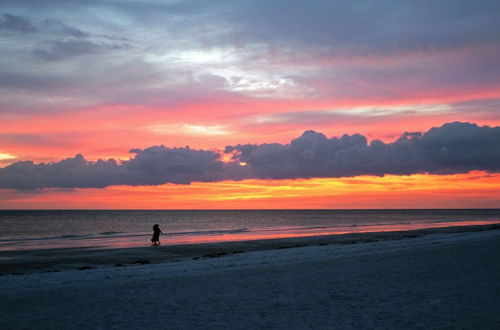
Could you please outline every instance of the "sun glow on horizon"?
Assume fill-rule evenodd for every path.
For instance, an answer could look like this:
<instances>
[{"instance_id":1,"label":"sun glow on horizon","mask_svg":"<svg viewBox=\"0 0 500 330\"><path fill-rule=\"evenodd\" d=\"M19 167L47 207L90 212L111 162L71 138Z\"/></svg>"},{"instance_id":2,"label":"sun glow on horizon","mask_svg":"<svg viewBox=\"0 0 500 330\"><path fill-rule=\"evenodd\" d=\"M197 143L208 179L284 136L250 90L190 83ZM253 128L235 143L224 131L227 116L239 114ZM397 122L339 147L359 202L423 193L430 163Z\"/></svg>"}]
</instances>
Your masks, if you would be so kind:
<instances>
[{"instance_id":1,"label":"sun glow on horizon","mask_svg":"<svg viewBox=\"0 0 500 330\"><path fill-rule=\"evenodd\" d=\"M342 178L325 178L290 180L258 180L228 181L209 183L196 182L189 185L166 184L158 186L113 186L103 189L88 188L68 189L43 189L43 194L34 195L28 192L4 190L4 198L0 204L0 208L7 209L30 208L35 209L79 209L83 208L100 209L366 209L375 208L473 208L497 208L500 203L500 174L493 174L480 171L474 171L466 174L439 175L419 174L405 176L387 175L383 177L365 176Z\"/></svg>"},{"instance_id":2,"label":"sun glow on horizon","mask_svg":"<svg viewBox=\"0 0 500 330\"><path fill-rule=\"evenodd\" d=\"M0 152L0 160L5 160L14 159L17 157L8 153L4 153Z\"/></svg>"}]
</instances>

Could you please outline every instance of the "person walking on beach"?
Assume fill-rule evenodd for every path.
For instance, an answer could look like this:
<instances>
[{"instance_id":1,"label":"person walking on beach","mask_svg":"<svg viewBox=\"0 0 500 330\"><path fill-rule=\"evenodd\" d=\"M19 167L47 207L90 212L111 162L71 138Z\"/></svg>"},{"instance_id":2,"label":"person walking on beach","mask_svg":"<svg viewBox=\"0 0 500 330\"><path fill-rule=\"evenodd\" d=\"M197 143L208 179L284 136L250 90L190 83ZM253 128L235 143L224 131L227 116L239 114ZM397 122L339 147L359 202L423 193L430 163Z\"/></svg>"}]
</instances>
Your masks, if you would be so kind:
<instances>
[{"instance_id":1,"label":"person walking on beach","mask_svg":"<svg viewBox=\"0 0 500 330\"><path fill-rule=\"evenodd\" d=\"M161 229L160 229L158 224L155 224L153 227L153 231L154 231L152 239L151 238L152 245L157 246L161 245L160 242L160 238L159 238L161 233L162 233Z\"/></svg>"}]
</instances>

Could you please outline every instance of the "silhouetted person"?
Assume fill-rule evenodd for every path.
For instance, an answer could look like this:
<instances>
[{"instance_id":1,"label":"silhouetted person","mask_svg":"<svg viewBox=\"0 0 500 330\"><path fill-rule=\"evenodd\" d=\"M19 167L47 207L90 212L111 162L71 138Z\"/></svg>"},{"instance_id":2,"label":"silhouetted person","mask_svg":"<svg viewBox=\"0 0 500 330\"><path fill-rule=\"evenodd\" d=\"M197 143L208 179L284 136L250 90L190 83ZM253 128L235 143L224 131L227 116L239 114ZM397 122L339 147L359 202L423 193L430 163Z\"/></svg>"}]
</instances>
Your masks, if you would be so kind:
<instances>
[{"instance_id":1,"label":"silhouetted person","mask_svg":"<svg viewBox=\"0 0 500 330\"><path fill-rule=\"evenodd\" d=\"M153 227L153 231L154 231L152 239L151 238L152 245L157 246L161 245L160 244L160 234L162 233L161 229L160 229L158 224L155 224Z\"/></svg>"}]
</instances>

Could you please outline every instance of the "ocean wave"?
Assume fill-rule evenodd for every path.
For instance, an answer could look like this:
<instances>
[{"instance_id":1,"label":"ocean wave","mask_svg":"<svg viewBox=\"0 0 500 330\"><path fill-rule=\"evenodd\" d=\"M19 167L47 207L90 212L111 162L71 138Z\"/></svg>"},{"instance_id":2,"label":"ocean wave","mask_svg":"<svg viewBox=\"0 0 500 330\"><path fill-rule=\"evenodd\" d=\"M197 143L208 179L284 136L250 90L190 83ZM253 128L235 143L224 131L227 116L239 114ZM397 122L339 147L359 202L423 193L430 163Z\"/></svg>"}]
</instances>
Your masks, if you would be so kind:
<instances>
[{"instance_id":1,"label":"ocean wave","mask_svg":"<svg viewBox=\"0 0 500 330\"><path fill-rule=\"evenodd\" d=\"M51 240L72 239L79 239L88 237L91 235L62 235L58 236L38 237L20 237L12 238L0 239L0 243L6 242L27 241L40 241Z\"/></svg>"},{"instance_id":2,"label":"ocean wave","mask_svg":"<svg viewBox=\"0 0 500 330\"><path fill-rule=\"evenodd\" d=\"M110 231L108 232L103 232L99 233L99 235L103 235L106 236L120 234L125 233L123 232Z\"/></svg>"},{"instance_id":3,"label":"ocean wave","mask_svg":"<svg viewBox=\"0 0 500 330\"><path fill-rule=\"evenodd\" d=\"M0 239L0 243L26 242L58 240L87 240L107 238L113 239L122 238L147 237L151 235L151 233L136 233L114 232L102 232L97 234L75 235L62 235L58 236L36 237L21 237ZM187 231L181 232L169 232L163 233L163 236L176 236L199 235L217 235L241 233L248 231L248 228L237 228L239 229L215 230Z\"/></svg>"},{"instance_id":4,"label":"ocean wave","mask_svg":"<svg viewBox=\"0 0 500 330\"><path fill-rule=\"evenodd\" d=\"M211 230L191 231L181 232L163 233L164 236L174 236L193 235L218 235L223 234L240 233L247 232L250 230L246 228L238 228L240 229L235 229L215 230Z\"/></svg>"},{"instance_id":5,"label":"ocean wave","mask_svg":"<svg viewBox=\"0 0 500 330\"><path fill-rule=\"evenodd\" d=\"M323 225L278 227L256 228L215 229L207 230L191 230L175 232L165 232L162 236L172 238L186 236L213 236L234 234L257 233L287 233L294 234L300 232L306 232L317 233L321 231L328 232L341 230L342 231L349 230L349 228L355 228L355 230L361 230L368 227L370 231L376 231L377 227L396 226L400 225L404 226L446 223L459 223L464 221L448 220L431 220L387 222L347 224L334 224L326 226ZM8 237L0 238L0 245L4 246L24 243L34 245L47 241L60 241L73 242L77 244L78 240L89 242L93 240L137 240L152 236L152 232L135 232L103 231L95 234L67 234L54 236L36 237Z\"/></svg>"}]
</instances>

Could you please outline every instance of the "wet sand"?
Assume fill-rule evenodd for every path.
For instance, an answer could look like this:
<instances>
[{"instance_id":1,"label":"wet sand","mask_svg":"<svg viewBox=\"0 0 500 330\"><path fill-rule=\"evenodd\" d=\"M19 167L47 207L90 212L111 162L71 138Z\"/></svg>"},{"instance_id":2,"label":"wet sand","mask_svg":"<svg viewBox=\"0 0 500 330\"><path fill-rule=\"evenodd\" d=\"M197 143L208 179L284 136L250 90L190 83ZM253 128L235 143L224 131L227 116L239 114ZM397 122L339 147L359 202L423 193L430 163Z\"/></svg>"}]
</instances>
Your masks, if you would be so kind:
<instances>
[{"instance_id":1,"label":"wet sand","mask_svg":"<svg viewBox=\"0 0 500 330\"><path fill-rule=\"evenodd\" d=\"M220 257L254 251L285 249L298 247L369 243L378 241L410 239L433 234L470 232L500 229L500 224L492 224L490 225L468 226L422 229L410 231L382 232L348 234L272 239L245 241L174 245L156 247L112 248L65 248L38 250L0 251L0 275L12 274L17 275L36 272L57 272L71 269L86 270L101 267L121 267L179 261L188 259L197 260Z\"/></svg>"}]
</instances>

